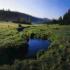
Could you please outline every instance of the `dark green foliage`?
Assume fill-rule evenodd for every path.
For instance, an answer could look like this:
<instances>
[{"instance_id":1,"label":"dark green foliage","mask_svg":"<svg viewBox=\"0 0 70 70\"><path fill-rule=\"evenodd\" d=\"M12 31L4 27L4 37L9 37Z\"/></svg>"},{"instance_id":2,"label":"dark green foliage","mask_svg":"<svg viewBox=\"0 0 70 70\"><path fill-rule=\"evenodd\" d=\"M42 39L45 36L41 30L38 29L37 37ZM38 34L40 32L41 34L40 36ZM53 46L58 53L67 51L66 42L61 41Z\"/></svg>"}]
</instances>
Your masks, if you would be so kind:
<instances>
[{"instance_id":1,"label":"dark green foliage","mask_svg":"<svg viewBox=\"0 0 70 70\"><path fill-rule=\"evenodd\" d=\"M31 25L32 21L32 17L29 17L29 22Z\"/></svg>"},{"instance_id":2,"label":"dark green foliage","mask_svg":"<svg viewBox=\"0 0 70 70\"><path fill-rule=\"evenodd\" d=\"M0 10L0 21L6 21L6 22L10 21L16 23L27 24L31 24L31 17L30 16L23 13L15 12L8 10L7 11L3 9L4 10ZM30 17L30 18L29 19L29 17Z\"/></svg>"},{"instance_id":3,"label":"dark green foliage","mask_svg":"<svg viewBox=\"0 0 70 70\"><path fill-rule=\"evenodd\" d=\"M60 16L58 20L59 24L62 25L63 24L63 20L61 16Z\"/></svg>"},{"instance_id":4,"label":"dark green foliage","mask_svg":"<svg viewBox=\"0 0 70 70\"><path fill-rule=\"evenodd\" d=\"M49 24L53 24L66 25L70 25L70 10L69 8L68 12L67 12L61 17L60 15L59 19L54 19L51 21L47 23Z\"/></svg>"},{"instance_id":5,"label":"dark green foliage","mask_svg":"<svg viewBox=\"0 0 70 70\"><path fill-rule=\"evenodd\" d=\"M22 44L15 46L13 44L13 47L9 46L8 48L0 48L0 65L5 64L12 64L13 63L15 59L24 59L26 54L28 50L28 45L23 43Z\"/></svg>"},{"instance_id":6,"label":"dark green foliage","mask_svg":"<svg viewBox=\"0 0 70 70\"><path fill-rule=\"evenodd\" d=\"M20 24L19 23L17 30L19 32L23 31L24 27Z\"/></svg>"},{"instance_id":7,"label":"dark green foliage","mask_svg":"<svg viewBox=\"0 0 70 70\"><path fill-rule=\"evenodd\" d=\"M70 8L67 13L64 14L63 19L64 24L68 25L69 23L70 25Z\"/></svg>"},{"instance_id":8,"label":"dark green foliage","mask_svg":"<svg viewBox=\"0 0 70 70\"><path fill-rule=\"evenodd\" d=\"M35 34L33 32L30 36L31 39L33 39Z\"/></svg>"}]
</instances>

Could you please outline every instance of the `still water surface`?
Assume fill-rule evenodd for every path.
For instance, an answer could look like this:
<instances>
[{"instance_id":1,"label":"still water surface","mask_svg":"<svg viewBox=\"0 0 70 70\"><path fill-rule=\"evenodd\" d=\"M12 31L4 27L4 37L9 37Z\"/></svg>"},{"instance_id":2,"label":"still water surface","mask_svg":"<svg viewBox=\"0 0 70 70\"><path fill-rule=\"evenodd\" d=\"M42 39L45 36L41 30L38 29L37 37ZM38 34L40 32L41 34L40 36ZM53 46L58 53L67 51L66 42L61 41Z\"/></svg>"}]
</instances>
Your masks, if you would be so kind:
<instances>
[{"instance_id":1,"label":"still water surface","mask_svg":"<svg viewBox=\"0 0 70 70\"><path fill-rule=\"evenodd\" d=\"M28 48L28 54L27 52L28 56L31 56L37 53L38 51L43 50L47 50L48 46L50 45L50 41L48 40L35 39L30 39L28 42L29 47Z\"/></svg>"}]
</instances>

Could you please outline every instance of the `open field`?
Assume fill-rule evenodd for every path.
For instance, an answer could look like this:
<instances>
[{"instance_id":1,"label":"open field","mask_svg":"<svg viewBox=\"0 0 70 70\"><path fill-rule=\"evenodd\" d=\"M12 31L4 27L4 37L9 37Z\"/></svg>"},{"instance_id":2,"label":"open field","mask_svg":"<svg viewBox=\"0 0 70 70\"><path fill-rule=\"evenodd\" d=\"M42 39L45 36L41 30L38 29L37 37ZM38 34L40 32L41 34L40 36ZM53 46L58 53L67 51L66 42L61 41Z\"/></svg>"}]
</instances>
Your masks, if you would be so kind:
<instances>
[{"instance_id":1,"label":"open field","mask_svg":"<svg viewBox=\"0 0 70 70\"><path fill-rule=\"evenodd\" d=\"M58 24L54 25L48 25L44 24L43 26L43 24L37 25L38 24L34 25L32 25L20 24L24 27L25 27L23 31L19 32L17 30L18 26L19 25L11 22L0 22L0 46L2 46L2 44L5 48L5 46L3 45L8 44L6 43L11 44L9 43L14 44L19 44L20 42L24 42L25 43L26 42L26 38L35 38L46 39L50 39L51 41L55 41L61 39L61 40L63 39L67 40L65 39L69 40L70 38L70 25L56 25Z\"/></svg>"},{"instance_id":2,"label":"open field","mask_svg":"<svg viewBox=\"0 0 70 70\"><path fill-rule=\"evenodd\" d=\"M37 58L35 60L33 59L34 60L29 59L29 60L26 59L21 61L16 59L15 60L14 64L10 65L12 66L8 65L4 65L2 62L3 66L0 67L0 70L9 70L10 67L10 70L15 69L13 70L17 70L18 66L19 68L19 70L29 70L27 69L31 70L31 67L36 70L65 70L65 69L69 70L70 68L69 69L70 59L70 25L56 25L58 24L54 25L55 24L51 25L41 24L39 25L35 24L37 25L32 25L20 24L24 27L25 27L23 31L19 32L17 31L18 25L19 24L15 24L11 22L0 22L0 49L2 49L2 47L4 50L0 50L0 65L2 61L2 59L4 59L4 63L6 61L10 62L7 60L11 59L12 61L12 57L18 55L17 53L21 51L22 50L17 51L16 54L14 54L15 52L12 50L11 49L11 47L14 48L18 48L18 49L22 47L24 48L25 46L26 48L25 43L27 43L27 39L33 38L42 39L48 39L52 41L50 42L52 42L47 51L43 51L42 53L42 51L37 54ZM10 51L9 52L9 54L8 58L6 58L8 54L5 50ZM21 56L17 58L23 57ZM7 49L4 49L4 48L8 48ZM8 47L9 48L10 48L9 50ZM21 52L20 54L22 54ZM2 57L3 55L3 58Z\"/></svg>"}]
</instances>

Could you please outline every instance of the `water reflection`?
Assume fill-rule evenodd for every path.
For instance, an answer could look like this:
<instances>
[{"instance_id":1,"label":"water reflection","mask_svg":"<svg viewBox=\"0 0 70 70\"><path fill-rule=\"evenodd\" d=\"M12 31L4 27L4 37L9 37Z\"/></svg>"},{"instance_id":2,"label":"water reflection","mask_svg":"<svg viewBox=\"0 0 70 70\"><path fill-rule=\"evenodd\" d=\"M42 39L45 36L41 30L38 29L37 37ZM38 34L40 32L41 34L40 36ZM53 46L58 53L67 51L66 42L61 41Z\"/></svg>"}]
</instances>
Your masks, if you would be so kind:
<instances>
[{"instance_id":1,"label":"water reflection","mask_svg":"<svg viewBox=\"0 0 70 70\"><path fill-rule=\"evenodd\" d=\"M26 55L31 56L32 56L38 52L38 51L42 50L46 50L50 44L50 41L48 40L34 39L30 39L28 43L29 47L28 48L28 54Z\"/></svg>"}]
</instances>

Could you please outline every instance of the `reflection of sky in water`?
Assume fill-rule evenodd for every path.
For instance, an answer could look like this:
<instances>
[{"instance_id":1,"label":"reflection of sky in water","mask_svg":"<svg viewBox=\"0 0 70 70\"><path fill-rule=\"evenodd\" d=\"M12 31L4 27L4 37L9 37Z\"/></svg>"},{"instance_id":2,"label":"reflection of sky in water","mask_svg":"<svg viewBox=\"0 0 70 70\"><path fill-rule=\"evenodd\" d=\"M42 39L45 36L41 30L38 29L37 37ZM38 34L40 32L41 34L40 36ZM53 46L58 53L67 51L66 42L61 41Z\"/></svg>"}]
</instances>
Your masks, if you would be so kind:
<instances>
[{"instance_id":1,"label":"reflection of sky in water","mask_svg":"<svg viewBox=\"0 0 70 70\"><path fill-rule=\"evenodd\" d=\"M39 51L42 50L46 50L50 44L50 41L48 40L42 40L34 39L30 39L28 43L29 44L28 51L28 55L30 55L34 54Z\"/></svg>"}]
</instances>

